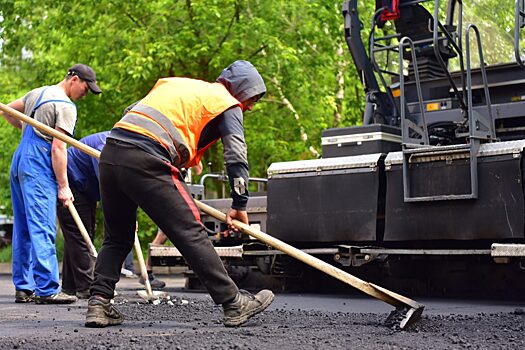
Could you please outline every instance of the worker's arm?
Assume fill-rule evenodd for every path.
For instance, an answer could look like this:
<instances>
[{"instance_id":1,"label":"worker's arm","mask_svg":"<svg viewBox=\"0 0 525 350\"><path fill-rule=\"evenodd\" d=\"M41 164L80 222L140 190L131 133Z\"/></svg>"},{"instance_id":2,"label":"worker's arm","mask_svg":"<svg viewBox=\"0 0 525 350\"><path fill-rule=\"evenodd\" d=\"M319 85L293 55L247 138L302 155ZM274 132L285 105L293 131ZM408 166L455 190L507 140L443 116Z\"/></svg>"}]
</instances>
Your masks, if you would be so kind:
<instances>
[{"instance_id":1,"label":"worker's arm","mask_svg":"<svg viewBox=\"0 0 525 350\"><path fill-rule=\"evenodd\" d=\"M248 216L246 212L246 207L249 195L248 188L249 171L247 153L247 148L244 137L243 114L240 107L236 106L227 110L209 123L204 129L199 140L199 149L206 147L216 139L221 138L224 150L224 157L231 190L232 204L231 208L227 213L226 219L230 229L238 230L231 225L233 218L248 224Z\"/></svg>"},{"instance_id":2,"label":"worker's arm","mask_svg":"<svg viewBox=\"0 0 525 350\"><path fill-rule=\"evenodd\" d=\"M219 123L218 127L224 150L224 157L231 190L232 204L231 208L237 210L245 211L249 196L248 187L249 170L247 156L247 146L244 139L243 116L241 109L239 107L235 107L223 112L223 122Z\"/></svg>"},{"instance_id":3,"label":"worker's arm","mask_svg":"<svg viewBox=\"0 0 525 350\"><path fill-rule=\"evenodd\" d=\"M240 107L235 107L228 110L223 113L224 122L219 124L219 128L224 150L224 157L231 190L232 204L231 209L227 212L226 219L228 225L230 229L237 230L232 224L232 220L236 219L248 225L248 216L246 211L246 207L249 196L248 187L249 171L247 153L247 146L244 138L243 115Z\"/></svg>"},{"instance_id":4,"label":"worker's arm","mask_svg":"<svg viewBox=\"0 0 525 350\"><path fill-rule=\"evenodd\" d=\"M74 200L73 195L69 186L67 175L67 152L66 143L56 138L54 138L52 142L51 150L52 160L52 164L55 175L57 181L58 189L58 198L61 203L65 206L67 206ZM56 130L67 135L65 131L60 128L56 127Z\"/></svg>"},{"instance_id":5,"label":"worker's arm","mask_svg":"<svg viewBox=\"0 0 525 350\"><path fill-rule=\"evenodd\" d=\"M7 113L4 112L0 112L6 121L10 124L16 128L17 128L21 129L23 125L23 122L13 117ZM20 98L8 104L8 106L22 113L24 113L25 109L25 104L24 106L23 98Z\"/></svg>"}]
</instances>

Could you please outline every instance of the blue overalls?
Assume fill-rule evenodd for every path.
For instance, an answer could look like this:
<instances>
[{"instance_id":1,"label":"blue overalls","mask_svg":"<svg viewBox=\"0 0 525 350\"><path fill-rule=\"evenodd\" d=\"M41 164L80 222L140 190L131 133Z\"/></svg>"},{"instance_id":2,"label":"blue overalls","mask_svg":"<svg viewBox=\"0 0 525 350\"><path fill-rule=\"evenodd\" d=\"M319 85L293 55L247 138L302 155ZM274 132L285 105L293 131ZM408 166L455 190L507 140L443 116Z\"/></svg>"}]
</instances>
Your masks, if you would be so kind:
<instances>
[{"instance_id":1,"label":"blue overalls","mask_svg":"<svg viewBox=\"0 0 525 350\"><path fill-rule=\"evenodd\" d=\"M12 241L12 272L13 280L16 290L34 291L37 296L49 296L60 291L58 264L55 245L56 229L56 220L57 184L51 161L51 144L35 133L33 127L26 124L23 133L21 141L13 157L10 173L11 192L14 217L14 223ZM41 101L44 90L40 95L31 114L33 118L36 111L42 104L50 102L63 102L75 105L71 101L63 100L55 100Z\"/></svg>"}]
</instances>

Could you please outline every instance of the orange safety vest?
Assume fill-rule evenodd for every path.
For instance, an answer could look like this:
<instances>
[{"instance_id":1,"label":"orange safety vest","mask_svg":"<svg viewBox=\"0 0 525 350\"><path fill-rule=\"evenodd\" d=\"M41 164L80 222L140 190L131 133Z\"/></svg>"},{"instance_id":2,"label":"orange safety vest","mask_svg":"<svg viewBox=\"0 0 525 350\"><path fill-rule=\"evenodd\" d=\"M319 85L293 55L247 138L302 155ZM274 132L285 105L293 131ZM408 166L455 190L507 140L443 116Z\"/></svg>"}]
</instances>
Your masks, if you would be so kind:
<instances>
[{"instance_id":1,"label":"orange safety vest","mask_svg":"<svg viewBox=\"0 0 525 350\"><path fill-rule=\"evenodd\" d=\"M234 106L241 106L240 102L232 96L221 83L213 83L187 78L165 78L159 80L150 92L121 119L114 127L134 132L151 138L163 146L171 156L173 165L177 167L190 167L198 164L204 152L211 144L204 149L198 150L198 144L201 133L205 126L213 119L228 109Z\"/></svg>"}]
</instances>

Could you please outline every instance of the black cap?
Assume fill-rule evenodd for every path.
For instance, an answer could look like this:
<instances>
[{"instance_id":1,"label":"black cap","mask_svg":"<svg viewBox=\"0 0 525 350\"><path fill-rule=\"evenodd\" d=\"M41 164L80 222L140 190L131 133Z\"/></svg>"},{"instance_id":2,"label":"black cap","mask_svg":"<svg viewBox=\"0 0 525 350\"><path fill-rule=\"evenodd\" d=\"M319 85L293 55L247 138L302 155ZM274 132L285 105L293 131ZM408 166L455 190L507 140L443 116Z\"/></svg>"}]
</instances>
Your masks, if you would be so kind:
<instances>
[{"instance_id":1,"label":"black cap","mask_svg":"<svg viewBox=\"0 0 525 350\"><path fill-rule=\"evenodd\" d=\"M75 64L75 65L68 69L67 75L75 76L75 75L86 82L90 90L95 94L100 94L102 91L96 83L96 74L94 70L90 67L84 64Z\"/></svg>"}]
</instances>

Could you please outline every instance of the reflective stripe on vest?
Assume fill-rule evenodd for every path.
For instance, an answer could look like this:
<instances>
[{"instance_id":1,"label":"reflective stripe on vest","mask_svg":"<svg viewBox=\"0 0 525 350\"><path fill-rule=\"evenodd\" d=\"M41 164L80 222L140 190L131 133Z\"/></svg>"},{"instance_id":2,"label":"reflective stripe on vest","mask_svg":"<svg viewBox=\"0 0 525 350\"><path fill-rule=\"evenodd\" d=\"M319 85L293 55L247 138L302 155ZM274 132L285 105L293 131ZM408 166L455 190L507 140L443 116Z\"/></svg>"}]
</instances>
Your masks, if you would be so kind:
<instances>
[{"instance_id":1,"label":"reflective stripe on vest","mask_svg":"<svg viewBox=\"0 0 525 350\"><path fill-rule=\"evenodd\" d=\"M221 83L210 83L198 80L185 78L166 78L158 81L150 93L135 106L117 123L115 127L138 133L154 140L160 144L169 152L172 164L177 167L190 167L198 163L202 153L197 151L200 135L205 126L213 119L235 105L240 106L240 102L235 99Z\"/></svg>"},{"instance_id":2,"label":"reflective stripe on vest","mask_svg":"<svg viewBox=\"0 0 525 350\"><path fill-rule=\"evenodd\" d=\"M167 117L152 107L142 105L139 103L130 111L125 115L117 125L119 127L127 128L140 133L151 138L160 143L163 147L167 149L172 159L172 164L177 165L186 163L189 159L190 153L186 144L183 138Z\"/></svg>"}]
</instances>

